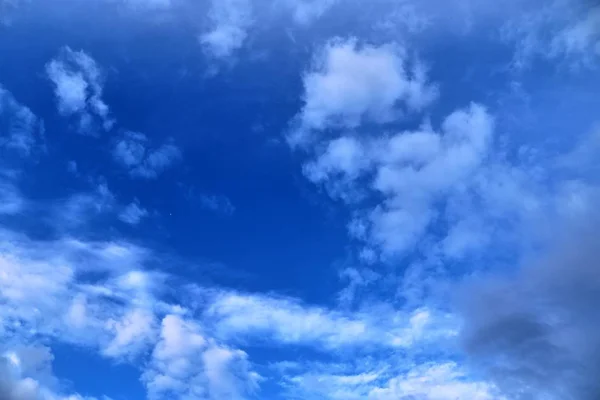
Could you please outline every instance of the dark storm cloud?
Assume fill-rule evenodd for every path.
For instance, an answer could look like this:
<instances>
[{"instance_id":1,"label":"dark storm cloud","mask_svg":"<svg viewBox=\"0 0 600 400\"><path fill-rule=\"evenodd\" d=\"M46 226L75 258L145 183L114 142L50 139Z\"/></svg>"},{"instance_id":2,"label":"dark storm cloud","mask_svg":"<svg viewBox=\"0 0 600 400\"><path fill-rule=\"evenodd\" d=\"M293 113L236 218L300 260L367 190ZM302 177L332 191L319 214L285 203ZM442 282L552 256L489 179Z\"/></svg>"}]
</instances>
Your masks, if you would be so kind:
<instances>
[{"instance_id":1,"label":"dark storm cloud","mask_svg":"<svg viewBox=\"0 0 600 400\"><path fill-rule=\"evenodd\" d=\"M490 277L470 283L461 293L461 307L464 324L462 335L466 351L474 363L484 369L509 399L600 400L600 213L593 211L580 220L556 231L554 239L543 256L532 262L527 263L510 277Z\"/></svg>"}]
</instances>

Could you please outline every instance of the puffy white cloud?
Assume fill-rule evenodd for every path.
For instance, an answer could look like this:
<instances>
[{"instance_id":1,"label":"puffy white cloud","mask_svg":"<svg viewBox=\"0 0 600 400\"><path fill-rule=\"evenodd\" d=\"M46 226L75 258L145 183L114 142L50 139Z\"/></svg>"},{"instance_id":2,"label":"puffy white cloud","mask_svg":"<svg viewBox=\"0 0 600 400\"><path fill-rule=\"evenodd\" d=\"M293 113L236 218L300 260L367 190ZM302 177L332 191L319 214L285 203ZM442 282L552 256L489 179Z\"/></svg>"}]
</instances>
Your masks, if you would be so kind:
<instances>
[{"instance_id":1,"label":"puffy white cloud","mask_svg":"<svg viewBox=\"0 0 600 400\"><path fill-rule=\"evenodd\" d=\"M114 332L114 337L106 346L103 350L104 354L111 357L119 357L125 355L136 355L143 350L146 345L153 343L155 336L155 317L152 311L139 308L134 308L124 314L121 320L110 319L106 324L109 330Z\"/></svg>"},{"instance_id":2,"label":"puffy white cloud","mask_svg":"<svg viewBox=\"0 0 600 400\"><path fill-rule=\"evenodd\" d=\"M428 361L414 362L400 357L382 358L376 360L359 358L354 362L342 364L296 363L275 366L282 375L282 384L286 391L287 398L351 400L357 399L384 400L440 400L473 399L481 400L502 399L494 385L486 382L469 379L467 370L455 362L443 360L439 362Z\"/></svg>"},{"instance_id":3,"label":"puffy white cloud","mask_svg":"<svg viewBox=\"0 0 600 400\"><path fill-rule=\"evenodd\" d=\"M142 133L126 131L116 144L113 150L113 156L115 160L129 170L129 174L133 177L145 179L155 179L163 172L181 159L181 152L179 148L169 141L157 147L152 148L147 137Z\"/></svg>"},{"instance_id":4,"label":"puffy white cloud","mask_svg":"<svg viewBox=\"0 0 600 400\"><path fill-rule=\"evenodd\" d=\"M377 122L388 122L399 117L404 113L422 110L437 97L437 89L428 83L423 69L418 63L411 67L407 63L405 51L397 46L391 45L377 46L359 45L354 38L346 41L338 40L328 43L315 58L311 69L304 74L304 105L297 117L288 139L292 145L310 143L313 131L326 129L334 127L353 128L366 121Z\"/></svg>"},{"instance_id":5,"label":"puffy white cloud","mask_svg":"<svg viewBox=\"0 0 600 400\"><path fill-rule=\"evenodd\" d=\"M493 119L482 106L473 104L468 108L454 112L444 120L439 133L426 125L416 131L403 132L390 136L361 138L346 136L331 140L316 158L305 165L304 170L307 177L314 182L324 184L333 196L352 201L357 190L372 196L374 192L383 199L380 204L359 214L351 225L351 233L380 249L384 256L401 254L417 244L429 227L438 217L439 210L435 205L453 193L471 185L488 154L493 134ZM453 243L447 245L454 249L462 244L456 236ZM463 236L462 243L466 246L469 239Z\"/></svg>"},{"instance_id":6,"label":"puffy white cloud","mask_svg":"<svg viewBox=\"0 0 600 400\"><path fill-rule=\"evenodd\" d=\"M53 84L59 113L65 116L75 115L78 119L79 132L87 134L93 134L95 130L95 119L99 120L105 130L110 130L114 122L110 117L108 107L104 102L102 98L104 84L102 71L93 59L83 51L74 51L67 46L60 51L58 56L46 65L46 74Z\"/></svg>"},{"instance_id":7,"label":"puffy white cloud","mask_svg":"<svg viewBox=\"0 0 600 400\"><path fill-rule=\"evenodd\" d=\"M200 36L200 42L207 54L218 59L223 59L232 56L235 51L241 48L247 37L249 28L253 21L251 2L247 0L212 0L209 15L211 29Z\"/></svg>"},{"instance_id":8,"label":"puffy white cloud","mask_svg":"<svg viewBox=\"0 0 600 400\"><path fill-rule=\"evenodd\" d=\"M246 354L240 350L233 350L217 344L203 333L201 327L195 322L186 320L178 315L168 315L163 318L160 337L160 341L156 344L151 361L143 376L143 381L147 384L149 399L178 398L187 398L212 400L243 399L247 393L256 387L258 375L251 371Z\"/></svg>"}]
</instances>

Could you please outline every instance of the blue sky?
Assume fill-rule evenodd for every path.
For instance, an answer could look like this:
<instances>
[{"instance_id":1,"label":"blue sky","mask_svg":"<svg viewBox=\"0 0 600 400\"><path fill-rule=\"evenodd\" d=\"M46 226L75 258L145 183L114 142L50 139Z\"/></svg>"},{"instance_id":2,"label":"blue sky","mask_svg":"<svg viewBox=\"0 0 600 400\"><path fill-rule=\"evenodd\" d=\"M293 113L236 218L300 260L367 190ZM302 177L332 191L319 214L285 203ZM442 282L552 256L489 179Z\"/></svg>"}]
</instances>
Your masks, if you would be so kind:
<instances>
[{"instance_id":1,"label":"blue sky","mask_svg":"<svg viewBox=\"0 0 600 400\"><path fill-rule=\"evenodd\" d=\"M595 312L600 296L598 213L600 144L600 5L590 0L508 0L501 5L487 0L200 0L0 0L0 400L93 400L358 399L381 400L597 399L600 322Z\"/></svg>"}]
</instances>

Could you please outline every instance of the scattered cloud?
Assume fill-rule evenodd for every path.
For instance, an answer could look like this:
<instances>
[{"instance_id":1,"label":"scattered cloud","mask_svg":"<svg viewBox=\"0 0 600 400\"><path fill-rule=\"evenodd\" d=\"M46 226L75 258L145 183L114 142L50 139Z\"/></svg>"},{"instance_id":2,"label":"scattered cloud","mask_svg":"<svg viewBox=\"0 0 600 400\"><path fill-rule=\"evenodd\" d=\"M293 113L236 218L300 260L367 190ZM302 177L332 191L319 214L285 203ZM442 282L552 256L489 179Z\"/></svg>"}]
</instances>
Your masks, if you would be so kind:
<instances>
[{"instance_id":1,"label":"scattered cloud","mask_svg":"<svg viewBox=\"0 0 600 400\"><path fill-rule=\"evenodd\" d=\"M130 131L126 131L118 141L113 150L113 156L116 161L128 169L129 173L132 177L146 179L156 179L163 172L168 169L181 159L181 152L179 148L170 141L167 142L157 147L150 147L150 141L144 134Z\"/></svg>"},{"instance_id":2,"label":"scattered cloud","mask_svg":"<svg viewBox=\"0 0 600 400\"><path fill-rule=\"evenodd\" d=\"M248 0L212 0L209 12L210 26L210 30L200 35L199 39L205 51L208 55L217 59L224 59L229 57L242 47L248 35L248 31L253 21L251 2Z\"/></svg>"},{"instance_id":3,"label":"scattered cloud","mask_svg":"<svg viewBox=\"0 0 600 400\"><path fill-rule=\"evenodd\" d=\"M466 191L469 185L475 184L477 174L488 156L494 128L493 119L482 106L474 104L467 108L454 112L443 121L440 132L436 132L432 127L425 125L420 129L377 138L364 138L345 136L331 140L314 161L306 163L304 170L306 176L315 183L324 184L332 196L350 201L356 198L355 193L360 190L366 190L368 195L375 193L383 200L377 206L357 214L350 226L350 233L381 251L384 256L394 256L413 248L426 233L431 224L439 218L438 202L455 192Z\"/></svg>"},{"instance_id":4,"label":"scattered cloud","mask_svg":"<svg viewBox=\"0 0 600 400\"><path fill-rule=\"evenodd\" d=\"M539 58L549 60L562 60L570 66L594 65L600 54L600 6L591 1L554 0L540 5L526 8L521 12L519 17L509 19L503 28L503 35L506 40L514 42L516 47L514 62L515 66L522 68L530 65L534 58Z\"/></svg>"},{"instance_id":5,"label":"scattered cloud","mask_svg":"<svg viewBox=\"0 0 600 400\"><path fill-rule=\"evenodd\" d=\"M299 24L304 26L308 25L321 17L336 4L340 0L283 0L283 4L291 10L294 21Z\"/></svg>"},{"instance_id":6,"label":"scattered cloud","mask_svg":"<svg viewBox=\"0 0 600 400\"><path fill-rule=\"evenodd\" d=\"M162 322L160 338L152 354L152 359L142 378L147 387L150 399L181 398L193 398L213 400L238 399L245 399L245 394L257 387L258 375L252 371L247 359L247 355L241 350L233 350L219 345L204 335L200 326L195 322L186 320L179 315L166 315Z\"/></svg>"},{"instance_id":7,"label":"scattered cloud","mask_svg":"<svg viewBox=\"0 0 600 400\"><path fill-rule=\"evenodd\" d=\"M230 216L235 212L235 207L227 197L220 195L200 195L198 198L200 205L208 210Z\"/></svg>"},{"instance_id":8,"label":"scattered cloud","mask_svg":"<svg viewBox=\"0 0 600 400\"><path fill-rule=\"evenodd\" d=\"M114 194L111 192L106 183L101 182L96 185L92 191L78 193L68 197L57 204L54 217L66 228L72 228L84 225L99 215L104 215L113 211L117 204Z\"/></svg>"},{"instance_id":9,"label":"scattered cloud","mask_svg":"<svg viewBox=\"0 0 600 400\"><path fill-rule=\"evenodd\" d=\"M127 224L132 225L136 225L140 223L142 219L148 216L148 211L140 206L139 201L136 199L124 208L118 216L121 221Z\"/></svg>"},{"instance_id":10,"label":"scattered cloud","mask_svg":"<svg viewBox=\"0 0 600 400\"><path fill-rule=\"evenodd\" d=\"M143 9L160 10L169 9L173 4L172 0L123 0L127 5L133 8L138 9Z\"/></svg>"},{"instance_id":11,"label":"scattered cloud","mask_svg":"<svg viewBox=\"0 0 600 400\"><path fill-rule=\"evenodd\" d=\"M36 146L40 146L43 139L44 129L43 122L27 107L19 103L10 92L0 85L0 146L16 152L23 156L28 156L35 150Z\"/></svg>"},{"instance_id":12,"label":"scattered cloud","mask_svg":"<svg viewBox=\"0 0 600 400\"><path fill-rule=\"evenodd\" d=\"M356 39L330 41L315 57L311 69L304 74L304 106L293 123L292 131L288 138L292 145L309 144L315 131L321 131L331 128L355 128L363 122L390 122L409 112L420 111L437 97L436 86L428 84L424 68L418 63L408 66L406 51L397 45L385 45L381 46L359 45Z\"/></svg>"},{"instance_id":13,"label":"scattered cloud","mask_svg":"<svg viewBox=\"0 0 600 400\"><path fill-rule=\"evenodd\" d=\"M218 336L227 339L249 336L257 339L262 338L274 344L296 344L327 349L382 347L405 347L421 341L452 336L451 322L440 316L433 317L427 310L418 310L413 313L400 312L385 308L368 309L350 314L346 314L336 310L303 305L291 299L221 292L211 299L204 315L214 325Z\"/></svg>"},{"instance_id":14,"label":"scattered cloud","mask_svg":"<svg viewBox=\"0 0 600 400\"><path fill-rule=\"evenodd\" d=\"M75 116L78 120L78 132L86 134L95 134L95 121L99 121L104 130L110 130L114 122L110 116L109 109L102 99L104 82L103 73L93 58L83 51L75 51L68 47L64 47L56 58L50 61L46 66L46 73L49 79L53 84L59 113L64 116Z\"/></svg>"}]
</instances>

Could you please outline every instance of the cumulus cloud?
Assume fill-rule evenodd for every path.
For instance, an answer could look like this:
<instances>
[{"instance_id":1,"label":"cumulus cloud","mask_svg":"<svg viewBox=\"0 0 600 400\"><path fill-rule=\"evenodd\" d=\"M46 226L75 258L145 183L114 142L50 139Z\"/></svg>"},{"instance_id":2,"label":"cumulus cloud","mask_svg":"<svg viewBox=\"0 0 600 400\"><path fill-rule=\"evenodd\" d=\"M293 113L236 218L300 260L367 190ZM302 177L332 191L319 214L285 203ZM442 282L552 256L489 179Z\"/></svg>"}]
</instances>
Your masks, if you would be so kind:
<instances>
[{"instance_id":1,"label":"cumulus cloud","mask_svg":"<svg viewBox=\"0 0 600 400\"><path fill-rule=\"evenodd\" d=\"M243 399L247 393L255 389L258 379L258 375L252 371L246 355L242 350L232 350L226 347L219 345L203 333L201 327L195 322L186 320L180 316L171 314L164 317L161 328L160 339L153 352L151 361L142 378L147 386L150 399L176 398L193 398L213 400L238 399Z\"/></svg>"},{"instance_id":2,"label":"cumulus cloud","mask_svg":"<svg viewBox=\"0 0 600 400\"><path fill-rule=\"evenodd\" d=\"M493 135L493 119L482 106L474 104L467 108L454 112L444 120L439 133L426 124L420 130L403 132L389 136L364 138L345 136L331 140L315 159L304 166L305 175L314 182L325 185L332 196L352 201L358 191L366 191L365 195L377 194L383 201L378 205L358 215L350 226L350 232L357 237L366 241L387 256L400 254L415 246L426 233L429 226L439 218L439 210L436 206L441 200L473 183L478 172L487 158Z\"/></svg>"},{"instance_id":3,"label":"cumulus cloud","mask_svg":"<svg viewBox=\"0 0 600 400\"><path fill-rule=\"evenodd\" d=\"M75 116L78 120L78 129L80 133L91 134L95 132L95 122L99 121L104 130L110 130L114 122L110 117L109 108L102 99L104 82L103 81L103 73L93 58L83 51L75 51L68 47L64 47L60 52L58 56L46 65L46 73L49 80L53 83L59 114L66 116Z\"/></svg>"},{"instance_id":4,"label":"cumulus cloud","mask_svg":"<svg viewBox=\"0 0 600 400\"><path fill-rule=\"evenodd\" d=\"M116 161L127 169L132 177L147 179L156 179L163 172L169 168L181 159L181 152L179 148L170 141L167 142L157 147L152 147L148 138L142 133L127 131L123 135L118 141L113 149L113 156Z\"/></svg>"},{"instance_id":5,"label":"cumulus cloud","mask_svg":"<svg viewBox=\"0 0 600 400\"><path fill-rule=\"evenodd\" d=\"M489 275L470 282L461 293L464 324L462 335L467 353L472 357L476 365L483 368L509 398L581 399L590 400L600 397L600 385L597 378L600 373L597 361L600 354L600 327L595 316L600 290L600 266L598 262L599 237L597 228L600 216L593 205L598 200L598 190L592 190L578 195L586 197L588 201L580 201L576 212L565 213L562 219L555 219L550 228L554 234L543 247L541 252L527 258L515 273Z\"/></svg>"},{"instance_id":6,"label":"cumulus cloud","mask_svg":"<svg viewBox=\"0 0 600 400\"><path fill-rule=\"evenodd\" d=\"M247 0L212 0L209 15L211 29L200 36L200 41L206 53L211 56L218 59L223 59L232 56L234 52L241 48L247 38L248 32L253 20L251 3Z\"/></svg>"},{"instance_id":7,"label":"cumulus cloud","mask_svg":"<svg viewBox=\"0 0 600 400\"><path fill-rule=\"evenodd\" d=\"M376 46L360 45L353 39L344 41L336 40L328 43L315 58L311 69L304 74L304 105L293 124L292 133L287 137L291 144L296 145L310 143L313 132L337 127L342 128L354 128L363 122L389 122L408 112L420 111L437 97L437 89L427 82L425 71L418 63L412 66L408 66L406 52L397 46L391 45Z\"/></svg>"}]
</instances>

